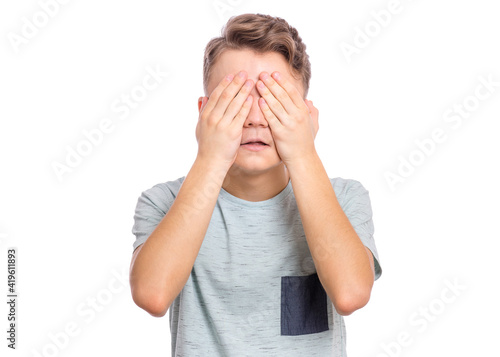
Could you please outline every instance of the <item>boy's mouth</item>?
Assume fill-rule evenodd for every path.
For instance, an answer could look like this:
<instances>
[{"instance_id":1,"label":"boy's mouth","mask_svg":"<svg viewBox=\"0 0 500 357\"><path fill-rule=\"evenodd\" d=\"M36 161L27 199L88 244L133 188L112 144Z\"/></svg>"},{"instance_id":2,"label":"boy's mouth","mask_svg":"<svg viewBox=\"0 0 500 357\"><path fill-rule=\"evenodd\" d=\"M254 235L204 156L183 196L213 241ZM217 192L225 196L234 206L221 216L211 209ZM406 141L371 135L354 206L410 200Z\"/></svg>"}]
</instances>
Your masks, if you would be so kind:
<instances>
[{"instance_id":1,"label":"boy's mouth","mask_svg":"<svg viewBox=\"0 0 500 357\"><path fill-rule=\"evenodd\" d=\"M269 144L265 140L258 136L246 136L242 141L241 145L262 145L269 146Z\"/></svg>"},{"instance_id":2,"label":"boy's mouth","mask_svg":"<svg viewBox=\"0 0 500 357\"><path fill-rule=\"evenodd\" d=\"M267 146L269 145L261 141L250 141L242 144L240 145L260 145Z\"/></svg>"},{"instance_id":3,"label":"boy's mouth","mask_svg":"<svg viewBox=\"0 0 500 357\"><path fill-rule=\"evenodd\" d=\"M262 141L257 139L252 139L250 140L245 142L240 145L242 147L250 151L254 151L255 152L263 150L269 147L269 145Z\"/></svg>"}]
</instances>

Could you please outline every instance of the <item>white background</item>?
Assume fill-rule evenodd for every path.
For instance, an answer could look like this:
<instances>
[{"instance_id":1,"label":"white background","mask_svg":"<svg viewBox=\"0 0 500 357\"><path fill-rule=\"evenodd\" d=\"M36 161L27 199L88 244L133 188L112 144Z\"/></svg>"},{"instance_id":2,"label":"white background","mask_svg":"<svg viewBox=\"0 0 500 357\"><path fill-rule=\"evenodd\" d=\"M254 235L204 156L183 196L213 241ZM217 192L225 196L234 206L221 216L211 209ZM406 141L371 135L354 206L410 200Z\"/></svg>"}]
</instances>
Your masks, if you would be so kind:
<instances>
[{"instance_id":1,"label":"white background","mask_svg":"<svg viewBox=\"0 0 500 357\"><path fill-rule=\"evenodd\" d=\"M374 214L375 237L383 269L382 278L375 283L370 304L346 318L348 356L498 356L498 264L499 140L500 86L493 87L488 99L473 99L481 78L500 82L499 16L491 0L457 1L403 0L384 28L375 24L373 13L389 9L389 1L331 2L222 0L228 7L217 10L213 1L71 1L58 7L44 26L41 2L20 0L0 4L0 96L0 182L0 285L4 302L7 294L6 254L8 246L18 248L18 350L13 353L6 346L7 304L0 309L1 355L44 356L170 356L169 316L154 318L133 304L127 278L134 238L131 232L135 205L141 192L160 182L186 175L198 150L194 132L198 117L197 100L202 94L202 64L204 45L218 35L229 16L255 11L281 17L297 28L311 57L312 75L309 97L320 111L317 150L330 176L358 179L370 192ZM60 181L52 168L53 162L65 163L68 148L76 148L85 138L82 130L94 130L105 117L113 123L113 130ZM123 120L111 107L114 101L140 86L149 65L170 74ZM389 171L397 176L401 158L419 163L392 191L385 176ZM447 138L423 157L414 141L427 139L440 127ZM358 30L371 35L357 53L346 57L340 45L353 45ZM444 121L443 115L468 100L469 110L461 123ZM37 31L16 46L11 38L23 36L24 18L40 25ZM70 323L78 334L65 340L61 334ZM445 303L440 294L453 282L462 287L455 293L445 290ZM55 351L51 336L59 336L60 351Z\"/></svg>"}]
</instances>

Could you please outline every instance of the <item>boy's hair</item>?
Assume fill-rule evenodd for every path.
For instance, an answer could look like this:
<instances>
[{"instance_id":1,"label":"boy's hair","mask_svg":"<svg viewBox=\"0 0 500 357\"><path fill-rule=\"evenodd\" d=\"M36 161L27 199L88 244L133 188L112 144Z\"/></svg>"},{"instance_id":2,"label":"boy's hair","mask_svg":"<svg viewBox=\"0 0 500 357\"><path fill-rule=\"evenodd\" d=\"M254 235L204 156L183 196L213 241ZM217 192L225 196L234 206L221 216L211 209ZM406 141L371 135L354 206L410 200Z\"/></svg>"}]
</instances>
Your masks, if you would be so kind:
<instances>
[{"instance_id":1,"label":"boy's hair","mask_svg":"<svg viewBox=\"0 0 500 357\"><path fill-rule=\"evenodd\" d=\"M258 53L275 52L282 54L289 64L290 71L296 80L302 80L304 91L304 98L307 97L311 75L311 66L309 61L309 57L306 52L306 46L303 42L296 29L288 24L284 19L262 14L244 14L231 17L221 31L221 37L212 38L208 43L205 49L203 65L203 83L205 94L210 95L207 91L208 83L213 67L220 55L226 50L230 49L234 50L251 49Z\"/></svg>"}]
</instances>

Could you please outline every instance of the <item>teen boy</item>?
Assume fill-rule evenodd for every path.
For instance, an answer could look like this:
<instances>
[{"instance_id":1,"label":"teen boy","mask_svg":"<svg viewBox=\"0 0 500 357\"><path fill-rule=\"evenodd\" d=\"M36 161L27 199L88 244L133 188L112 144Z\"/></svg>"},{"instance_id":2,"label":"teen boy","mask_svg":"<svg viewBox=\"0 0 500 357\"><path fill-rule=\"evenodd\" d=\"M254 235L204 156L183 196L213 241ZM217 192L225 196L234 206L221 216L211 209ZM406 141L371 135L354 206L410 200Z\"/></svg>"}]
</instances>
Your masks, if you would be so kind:
<instances>
[{"instance_id":1,"label":"teen boy","mask_svg":"<svg viewBox=\"0 0 500 357\"><path fill-rule=\"evenodd\" d=\"M136 304L154 316L163 316L169 308L173 356L345 356L345 327L342 315L348 315L367 304L374 280L382 274L373 236L372 212L368 192L357 180L329 178L315 150L314 139L318 129L318 110L306 99L311 73L306 48L296 30L282 19L260 14L244 14L230 19L223 30L222 36L211 40L206 47L204 61L204 95L198 100L199 118L196 130L198 153L188 174L174 181L159 184L142 193L137 203L133 232L136 236L130 274L132 295Z\"/></svg>"}]
</instances>

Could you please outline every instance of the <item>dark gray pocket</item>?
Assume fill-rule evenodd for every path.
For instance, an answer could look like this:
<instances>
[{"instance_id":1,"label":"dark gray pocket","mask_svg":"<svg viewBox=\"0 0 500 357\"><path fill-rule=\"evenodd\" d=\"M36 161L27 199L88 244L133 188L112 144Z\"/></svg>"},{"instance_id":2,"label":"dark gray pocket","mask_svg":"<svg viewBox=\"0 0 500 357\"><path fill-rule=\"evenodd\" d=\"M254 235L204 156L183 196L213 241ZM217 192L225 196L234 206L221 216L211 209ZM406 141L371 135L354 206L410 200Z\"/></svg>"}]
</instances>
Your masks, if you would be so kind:
<instances>
[{"instance_id":1,"label":"dark gray pocket","mask_svg":"<svg viewBox=\"0 0 500 357\"><path fill-rule=\"evenodd\" d=\"M299 335L323 332L329 329L328 323L327 304L327 295L318 277L317 273L307 276L285 276L281 278L281 335Z\"/></svg>"}]
</instances>

